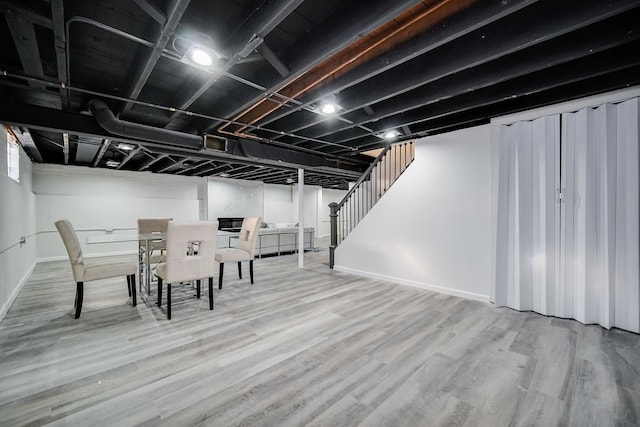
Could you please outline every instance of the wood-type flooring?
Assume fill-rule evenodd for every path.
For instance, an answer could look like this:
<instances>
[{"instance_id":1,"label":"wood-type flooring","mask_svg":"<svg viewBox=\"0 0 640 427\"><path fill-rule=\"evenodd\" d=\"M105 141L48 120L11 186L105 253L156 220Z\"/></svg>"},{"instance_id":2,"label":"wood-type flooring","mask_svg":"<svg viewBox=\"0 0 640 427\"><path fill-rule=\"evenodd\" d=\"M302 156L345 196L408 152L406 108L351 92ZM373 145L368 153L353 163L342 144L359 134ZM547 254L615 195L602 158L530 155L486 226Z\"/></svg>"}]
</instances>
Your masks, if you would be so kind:
<instances>
[{"instance_id":1,"label":"wood-type flooring","mask_svg":"<svg viewBox=\"0 0 640 427\"><path fill-rule=\"evenodd\" d=\"M206 286L200 301L189 286L175 287L172 320L167 320L164 308L129 305L125 277L86 284L84 309L79 320L72 318L75 289L68 261L39 264L0 325L0 426L31 425L123 426L134 425L194 426L501 426L505 425L636 426L640 424L640 335L512 310L419 289L332 271L327 267L328 251L307 253L305 269L297 269L297 256L269 257L255 260L255 284L251 287L246 270L242 281L229 265L222 290L215 289L215 311L209 311Z\"/></svg>"}]
</instances>

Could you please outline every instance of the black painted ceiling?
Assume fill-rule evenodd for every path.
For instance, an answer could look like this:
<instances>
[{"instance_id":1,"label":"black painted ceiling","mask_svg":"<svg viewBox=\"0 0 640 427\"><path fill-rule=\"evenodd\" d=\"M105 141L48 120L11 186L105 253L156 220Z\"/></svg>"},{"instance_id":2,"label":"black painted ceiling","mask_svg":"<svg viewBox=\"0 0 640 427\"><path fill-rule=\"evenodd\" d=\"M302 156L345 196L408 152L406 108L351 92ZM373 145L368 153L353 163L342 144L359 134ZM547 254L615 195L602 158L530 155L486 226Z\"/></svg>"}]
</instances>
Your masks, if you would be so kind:
<instances>
[{"instance_id":1,"label":"black painted ceiling","mask_svg":"<svg viewBox=\"0 0 640 427\"><path fill-rule=\"evenodd\" d=\"M358 177L372 159L362 153L396 142L487 122L492 117L640 83L640 0L424 0L378 0L356 1L332 0L0 0L0 122L11 124L34 161L93 166L199 176L224 176L282 184L296 179L295 168L304 167L306 183L341 188ZM210 67L195 66L187 56L193 46L202 46L219 55ZM226 150L220 144L203 150L184 143L185 135L211 135L214 142L227 141ZM112 128L96 119L89 101L102 100L113 114ZM325 101L339 106L333 115L318 112ZM380 138L386 131L396 131L395 139Z\"/></svg>"}]
</instances>

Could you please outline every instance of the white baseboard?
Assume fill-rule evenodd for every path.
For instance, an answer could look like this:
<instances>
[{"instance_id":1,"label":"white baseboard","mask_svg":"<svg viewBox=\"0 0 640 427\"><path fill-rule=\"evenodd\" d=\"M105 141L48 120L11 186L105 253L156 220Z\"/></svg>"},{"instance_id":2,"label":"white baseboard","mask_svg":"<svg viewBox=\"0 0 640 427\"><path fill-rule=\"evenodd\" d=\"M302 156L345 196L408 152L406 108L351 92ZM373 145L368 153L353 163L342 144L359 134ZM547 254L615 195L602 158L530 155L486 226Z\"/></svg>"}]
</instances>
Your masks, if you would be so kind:
<instances>
[{"instance_id":1,"label":"white baseboard","mask_svg":"<svg viewBox=\"0 0 640 427\"><path fill-rule=\"evenodd\" d=\"M43 263L57 261L67 260L70 259L66 256L58 256L54 257L37 258L37 263Z\"/></svg>"},{"instance_id":2,"label":"white baseboard","mask_svg":"<svg viewBox=\"0 0 640 427\"><path fill-rule=\"evenodd\" d=\"M399 284L428 290L445 294L482 302L490 303L490 296L471 292L465 291L419 282L384 275L376 273L367 272L342 266L335 265L334 270L340 271L377 280L382 280Z\"/></svg>"},{"instance_id":3,"label":"white baseboard","mask_svg":"<svg viewBox=\"0 0 640 427\"><path fill-rule=\"evenodd\" d=\"M14 290L6 301L4 305L0 309L0 321L2 321L21 290L30 277L34 270L37 264L37 261L34 261L28 270L22 278Z\"/></svg>"},{"instance_id":4,"label":"white baseboard","mask_svg":"<svg viewBox=\"0 0 640 427\"><path fill-rule=\"evenodd\" d=\"M96 258L116 256L125 255L136 254L139 252L136 250L131 250L127 251L108 252L95 254L83 254L85 258ZM52 257L38 258L36 263L43 263L56 261L60 261L69 260L68 256L56 256Z\"/></svg>"}]
</instances>

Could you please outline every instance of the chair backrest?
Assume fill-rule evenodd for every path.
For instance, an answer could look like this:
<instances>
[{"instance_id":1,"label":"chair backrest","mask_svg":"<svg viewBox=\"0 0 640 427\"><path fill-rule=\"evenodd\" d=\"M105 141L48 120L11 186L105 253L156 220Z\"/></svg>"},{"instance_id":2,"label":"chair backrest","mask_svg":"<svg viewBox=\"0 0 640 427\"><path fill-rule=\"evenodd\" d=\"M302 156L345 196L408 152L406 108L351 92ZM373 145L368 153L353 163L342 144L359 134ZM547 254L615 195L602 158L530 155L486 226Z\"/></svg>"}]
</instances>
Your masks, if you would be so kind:
<instances>
[{"instance_id":1,"label":"chair backrest","mask_svg":"<svg viewBox=\"0 0 640 427\"><path fill-rule=\"evenodd\" d=\"M240 233L238 247L248 252L253 258L255 254L256 243L258 238L259 232L259 228L262 222L261 217L246 217L243 221Z\"/></svg>"},{"instance_id":2,"label":"chair backrest","mask_svg":"<svg viewBox=\"0 0 640 427\"><path fill-rule=\"evenodd\" d=\"M173 218L141 218L137 220L138 224L138 234L144 234L158 232L166 233L168 229L168 224Z\"/></svg>"},{"instance_id":3,"label":"chair backrest","mask_svg":"<svg viewBox=\"0 0 640 427\"><path fill-rule=\"evenodd\" d=\"M213 277L215 273L215 251L217 244L217 237L218 221L172 221L168 223L167 238L166 267L166 276L165 280L169 283L194 280ZM188 246L193 243L199 244L197 254L189 255Z\"/></svg>"},{"instance_id":4,"label":"chair backrest","mask_svg":"<svg viewBox=\"0 0 640 427\"><path fill-rule=\"evenodd\" d=\"M80 244L75 231L69 221L65 219L55 222L55 225L64 243L72 268L74 279L77 282L83 281L85 268L84 267L84 260Z\"/></svg>"},{"instance_id":5,"label":"chair backrest","mask_svg":"<svg viewBox=\"0 0 640 427\"><path fill-rule=\"evenodd\" d=\"M138 234L162 233L166 233L168 229L168 224L173 218L139 218L138 221ZM163 241L154 241L150 242L150 246L152 250L162 250L166 249L166 243L163 239ZM143 245L142 241L140 241L141 248Z\"/></svg>"}]
</instances>

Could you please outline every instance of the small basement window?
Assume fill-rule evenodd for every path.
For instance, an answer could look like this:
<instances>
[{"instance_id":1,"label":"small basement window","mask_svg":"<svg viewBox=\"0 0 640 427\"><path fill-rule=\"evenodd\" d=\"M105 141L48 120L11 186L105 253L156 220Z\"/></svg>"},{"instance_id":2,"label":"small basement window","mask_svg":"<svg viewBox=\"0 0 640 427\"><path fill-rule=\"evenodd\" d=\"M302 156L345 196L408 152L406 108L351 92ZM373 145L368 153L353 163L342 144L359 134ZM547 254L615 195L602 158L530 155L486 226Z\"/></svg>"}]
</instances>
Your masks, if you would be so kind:
<instances>
[{"instance_id":1,"label":"small basement window","mask_svg":"<svg viewBox=\"0 0 640 427\"><path fill-rule=\"evenodd\" d=\"M5 130L7 134L7 176L17 182L19 182L20 173L19 172L20 151L18 142L13 133L8 130Z\"/></svg>"}]
</instances>

